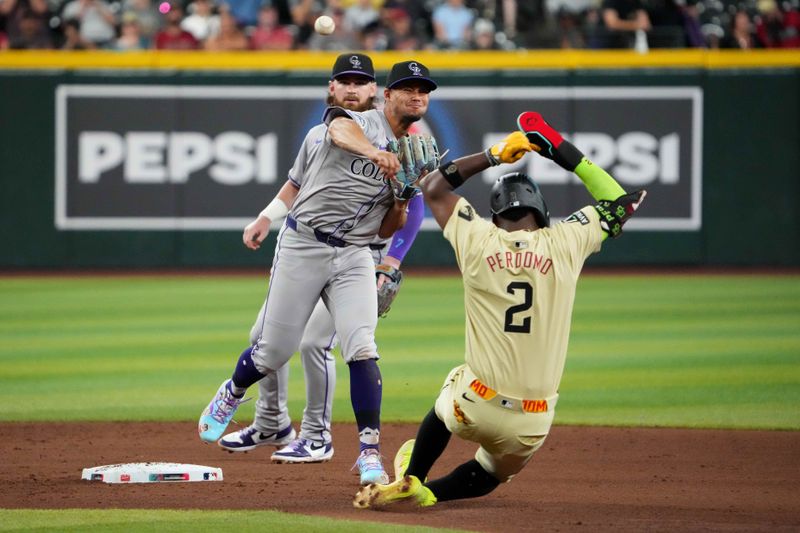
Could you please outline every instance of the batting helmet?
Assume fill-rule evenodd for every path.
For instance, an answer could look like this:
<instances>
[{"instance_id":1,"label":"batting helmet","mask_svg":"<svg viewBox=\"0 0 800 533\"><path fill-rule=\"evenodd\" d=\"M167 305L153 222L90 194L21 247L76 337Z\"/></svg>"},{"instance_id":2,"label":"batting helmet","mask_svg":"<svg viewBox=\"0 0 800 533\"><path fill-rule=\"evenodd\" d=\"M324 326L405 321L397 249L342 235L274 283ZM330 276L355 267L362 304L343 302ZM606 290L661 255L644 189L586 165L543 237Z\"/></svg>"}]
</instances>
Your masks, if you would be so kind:
<instances>
[{"instance_id":1,"label":"batting helmet","mask_svg":"<svg viewBox=\"0 0 800 533\"><path fill-rule=\"evenodd\" d=\"M498 215L511 209L522 208L532 210L536 221L540 227L550 227L550 215L543 196L537 184L526 174L517 172L503 175L491 186L490 207L493 214Z\"/></svg>"}]
</instances>

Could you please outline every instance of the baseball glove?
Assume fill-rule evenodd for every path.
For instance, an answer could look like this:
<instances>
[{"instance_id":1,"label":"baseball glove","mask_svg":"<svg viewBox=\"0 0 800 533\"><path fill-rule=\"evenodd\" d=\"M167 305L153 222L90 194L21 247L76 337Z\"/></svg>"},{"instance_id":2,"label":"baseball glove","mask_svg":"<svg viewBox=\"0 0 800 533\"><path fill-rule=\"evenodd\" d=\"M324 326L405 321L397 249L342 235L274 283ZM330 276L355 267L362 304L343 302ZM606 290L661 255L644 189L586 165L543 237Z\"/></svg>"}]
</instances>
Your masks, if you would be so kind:
<instances>
[{"instance_id":1,"label":"baseball glove","mask_svg":"<svg viewBox=\"0 0 800 533\"><path fill-rule=\"evenodd\" d=\"M419 178L438 167L440 163L440 155L435 138L430 135L411 134L402 137L396 141L389 141L388 150L396 154L401 164L401 168L396 177L391 183L395 197L401 200L408 200L419 192L419 188L415 185Z\"/></svg>"},{"instance_id":2,"label":"baseball glove","mask_svg":"<svg viewBox=\"0 0 800 533\"><path fill-rule=\"evenodd\" d=\"M396 297L403 279L402 271L388 265L382 264L376 266L376 278L382 274L388 278L378 289L378 317L384 317L390 309L391 305Z\"/></svg>"}]
</instances>

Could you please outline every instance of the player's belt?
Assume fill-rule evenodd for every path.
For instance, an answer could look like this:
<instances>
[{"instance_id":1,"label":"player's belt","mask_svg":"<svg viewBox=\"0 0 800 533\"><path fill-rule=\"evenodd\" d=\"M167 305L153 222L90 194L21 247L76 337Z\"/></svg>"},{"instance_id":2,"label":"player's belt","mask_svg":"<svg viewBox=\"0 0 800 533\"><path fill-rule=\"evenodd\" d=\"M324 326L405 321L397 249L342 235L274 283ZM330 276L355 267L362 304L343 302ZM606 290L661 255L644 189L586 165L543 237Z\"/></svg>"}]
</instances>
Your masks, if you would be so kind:
<instances>
[{"instance_id":1,"label":"player's belt","mask_svg":"<svg viewBox=\"0 0 800 533\"><path fill-rule=\"evenodd\" d=\"M468 367L465 367L465 376L469 381L468 387L481 398L486 401L501 408L519 411L527 413L542 413L553 410L556 404L558 397L558 393L549 397L540 399L521 399L505 396L500 394L477 379Z\"/></svg>"},{"instance_id":2,"label":"player's belt","mask_svg":"<svg viewBox=\"0 0 800 533\"><path fill-rule=\"evenodd\" d=\"M333 247L344 247L354 245L338 237L336 237L331 234L320 231L304 224L298 221L291 216L287 216L286 221L288 227L299 233L303 233L308 232L310 235L313 231L314 238L320 242ZM376 243L374 244L369 244L370 249L375 250L383 249L385 245Z\"/></svg>"}]
</instances>

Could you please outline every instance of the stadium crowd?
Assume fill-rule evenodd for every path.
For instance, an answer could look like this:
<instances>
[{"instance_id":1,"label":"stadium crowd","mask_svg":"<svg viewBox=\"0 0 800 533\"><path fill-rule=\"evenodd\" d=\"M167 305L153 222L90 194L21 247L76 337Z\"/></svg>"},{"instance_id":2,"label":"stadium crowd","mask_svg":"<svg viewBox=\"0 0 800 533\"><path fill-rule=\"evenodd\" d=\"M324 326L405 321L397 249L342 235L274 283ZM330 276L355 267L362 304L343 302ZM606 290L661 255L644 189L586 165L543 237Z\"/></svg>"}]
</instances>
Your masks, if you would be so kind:
<instances>
[{"instance_id":1,"label":"stadium crowd","mask_svg":"<svg viewBox=\"0 0 800 533\"><path fill-rule=\"evenodd\" d=\"M164 0L0 0L0 49L217 50L414 50L437 49L476 50L500 50L550 48L634 48L642 52L654 48L800 48L800 0ZM337 24L334 33L324 37L313 32L314 19L323 14L331 16Z\"/></svg>"}]
</instances>

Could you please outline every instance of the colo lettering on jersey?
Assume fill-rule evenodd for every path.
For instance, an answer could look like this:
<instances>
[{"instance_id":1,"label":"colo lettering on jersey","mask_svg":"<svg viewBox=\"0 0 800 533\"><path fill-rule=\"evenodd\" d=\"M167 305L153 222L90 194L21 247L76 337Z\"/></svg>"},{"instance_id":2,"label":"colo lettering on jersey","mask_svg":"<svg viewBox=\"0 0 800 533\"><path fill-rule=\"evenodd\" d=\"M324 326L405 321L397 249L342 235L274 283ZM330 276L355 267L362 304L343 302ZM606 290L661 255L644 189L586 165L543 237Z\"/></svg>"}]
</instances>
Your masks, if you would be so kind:
<instances>
[{"instance_id":1,"label":"colo lettering on jersey","mask_svg":"<svg viewBox=\"0 0 800 533\"><path fill-rule=\"evenodd\" d=\"M350 169L353 174L360 175L370 178L377 181L382 181L383 177L378 166L368 159L354 158L350 164Z\"/></svg>"},{"instance_id":2,"label":"colo lettering on jersey","mask_svg":"<svg viewBox=\"0 0 800 533\"><path fill-rule=\"evenodd\" d=\"M552 260L529 251L524 252L520 251L516 252L505 251L496 253L485 258L492 273L509 268L523 268L536 270L545 276L552 268L553 264Z\"/></svg>"}]
</instances>

